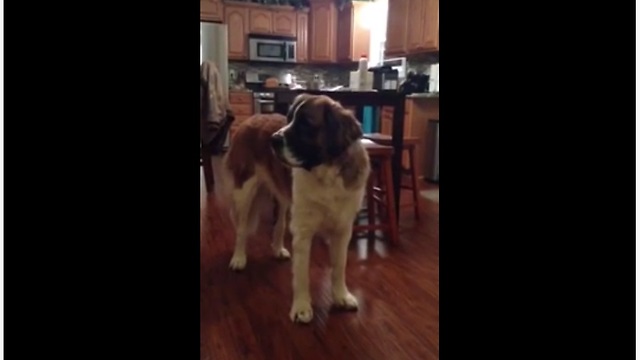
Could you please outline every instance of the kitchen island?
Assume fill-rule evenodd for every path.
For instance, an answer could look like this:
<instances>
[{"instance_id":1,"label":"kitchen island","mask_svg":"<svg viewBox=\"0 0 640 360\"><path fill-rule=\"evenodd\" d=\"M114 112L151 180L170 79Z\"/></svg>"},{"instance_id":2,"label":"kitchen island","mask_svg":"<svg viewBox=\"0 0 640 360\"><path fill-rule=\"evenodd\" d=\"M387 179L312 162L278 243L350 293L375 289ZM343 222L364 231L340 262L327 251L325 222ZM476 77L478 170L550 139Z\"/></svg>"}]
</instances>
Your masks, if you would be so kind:
<instances>
[{"instance_id":1,"label":"kitchen island","mask_svg":"<svg viewBox=\"0 0 640 360\"><path fill-rule=\"evenodd\" d=\"M346 107L356 107L356 117L361 121L364 106L381 107L393 107L392 136L392 140L394 151L392 163L393 183L393 190L394 190L396 218L399 218L400 201L400 188L402 172L402 154L404 127L405 105L405 95L397 92L357 91L332 91L310 90L275 90L275 111L284 115L287 113L289 106L297 95L304 93L315 95L325 95L339 102Z\"/></svg>"}]
</instances>

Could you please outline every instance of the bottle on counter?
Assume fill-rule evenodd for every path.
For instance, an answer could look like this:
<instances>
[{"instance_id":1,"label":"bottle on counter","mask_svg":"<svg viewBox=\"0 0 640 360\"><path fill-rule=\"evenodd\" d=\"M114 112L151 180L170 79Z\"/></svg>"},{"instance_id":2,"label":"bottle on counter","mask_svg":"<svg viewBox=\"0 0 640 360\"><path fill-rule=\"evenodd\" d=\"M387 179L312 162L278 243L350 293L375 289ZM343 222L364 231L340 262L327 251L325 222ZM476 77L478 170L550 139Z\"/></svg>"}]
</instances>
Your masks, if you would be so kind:
<instances>
[{"instance_id":1,"label":"bottle on counter","mask_svg":"<svg viewBox=\"0 0 640 360\"><path fill-rule=\"evenodd\" d=\"M367 56L363 54L360 58L358 64L358 70L362 72L366 72L368 69L368 61Z\"/></svg>"},{"instance_id":2,"label":"bottle on counter","mask_svg":"<svg viewBox=\"0 0 640 360\"><path fill-rule=\"evenodd\" d=\"M313 79L310 84L309 89L314 90L319 90L320 88L320 78L318 74L313 75Z\"/></svg>"},{"instance_id":3,"label":"bottle on counter","mask_svg":"<svg viewBox=\"0 0 640 360\"><path fill-rule=\"evenodd\" d=\"M325 82L323 78L320 74L315 74L311 83L310 89L317 90L323 90L325 87Z\"/></svg>"},{"instance_id":4,"label":"bottle on counter","mask_svg":"<svg viewBox=\"0 0 640 360\"><path fill-rule=\"evenodd\" d=\"M363 54L360 58L358 64L358 80L359 78L358 86L358 90L363 90L367 87L366 86L368 71L368 61L367 56Z\"/></svg>"}]
</instances>

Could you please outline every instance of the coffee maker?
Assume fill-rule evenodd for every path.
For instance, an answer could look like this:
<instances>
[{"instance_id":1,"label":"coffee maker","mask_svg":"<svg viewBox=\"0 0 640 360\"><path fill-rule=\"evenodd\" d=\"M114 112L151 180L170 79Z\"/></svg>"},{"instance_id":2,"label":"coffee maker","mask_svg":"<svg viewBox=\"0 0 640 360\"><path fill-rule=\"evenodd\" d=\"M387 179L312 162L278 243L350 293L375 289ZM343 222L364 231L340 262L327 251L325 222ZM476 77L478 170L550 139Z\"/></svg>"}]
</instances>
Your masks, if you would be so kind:
<instances>
[{"instance_id":1,"label":"coffee maker","mask_svg":"<svg viewBox=\"0 0 640 360\"><path fill-rule=\"evenodd\" d=\"M406 80L401 83L398 91L404 94L421 93L427 92L429 84L429 75L421 74L417 74L411 71L407 75Z\"/></svg>"},{"instance_id":2,"label":"coffee maker","mask_svg":"<svg viewBox=\"0 0 640 360\"><path fill-rule=\"evenodd\" d=\"M398 70L388 65L382 65L370 68L369 67L369 71L373 73L373 89L379 91L397 91L399 83L399 77Z\"/></svg>"}]
</instances>

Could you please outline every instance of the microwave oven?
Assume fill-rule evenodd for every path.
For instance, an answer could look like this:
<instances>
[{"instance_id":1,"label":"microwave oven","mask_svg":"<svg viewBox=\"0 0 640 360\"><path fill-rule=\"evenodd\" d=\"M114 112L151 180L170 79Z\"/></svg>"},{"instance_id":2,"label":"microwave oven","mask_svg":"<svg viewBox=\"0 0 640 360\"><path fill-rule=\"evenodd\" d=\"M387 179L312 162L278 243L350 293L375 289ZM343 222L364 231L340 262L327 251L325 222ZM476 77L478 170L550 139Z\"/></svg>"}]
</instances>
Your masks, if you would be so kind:
<instances>
[{"instance_id":1,"label":"microwave oven","mask_svg":"<svg viewBox=\"0 0 640 360\"><path fill-rule=\"evenodd\" d=\"M275 62L292 63L296 63L296 40L292 38L288 38L271 36L249 35L249 60L254 61L262 61Z\"/></svg>"}]
</instances>

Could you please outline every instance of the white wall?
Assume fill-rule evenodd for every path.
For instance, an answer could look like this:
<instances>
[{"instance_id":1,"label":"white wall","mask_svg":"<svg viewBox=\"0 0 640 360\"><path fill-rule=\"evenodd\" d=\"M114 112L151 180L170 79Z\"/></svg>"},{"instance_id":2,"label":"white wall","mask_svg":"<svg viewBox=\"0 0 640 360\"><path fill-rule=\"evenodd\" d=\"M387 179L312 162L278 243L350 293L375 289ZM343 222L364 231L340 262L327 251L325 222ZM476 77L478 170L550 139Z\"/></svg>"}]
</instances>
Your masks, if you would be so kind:
<instances>
[{"instance_id":1,"label":"white wall","mask_svg":"<svg viewBox=\"0 0 640 360\"><path fill-rule=\"evenodd\" d=\"M384 43L386 39L388 4L388 0L376 0L369 9L369 11L364 15L366 20L365 25L366 23L371 31L370 41L369 62L369 67L377 65L383 60L384 48Z\"/></svg>"}]
</instances>

